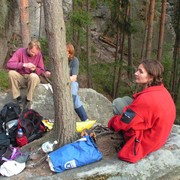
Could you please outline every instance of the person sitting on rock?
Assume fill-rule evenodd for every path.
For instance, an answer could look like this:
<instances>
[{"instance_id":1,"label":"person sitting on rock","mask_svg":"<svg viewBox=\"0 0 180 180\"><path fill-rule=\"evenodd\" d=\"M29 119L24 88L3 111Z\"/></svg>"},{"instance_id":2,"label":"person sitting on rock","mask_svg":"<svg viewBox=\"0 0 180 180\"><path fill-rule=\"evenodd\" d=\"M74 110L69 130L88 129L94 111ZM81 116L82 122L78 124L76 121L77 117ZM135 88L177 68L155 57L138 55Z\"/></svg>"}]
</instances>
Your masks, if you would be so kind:
<instances>
[{"instance_id":1,"label":"person sitting on rock","mask_svg":"<svg viewBox=\"0 0 180 180\"><path fill-rule=\"evenodd\" d=\"M78 94L78 90L79 86L77 81L77 77L79 69L79 62L78 58L74 56L74 46L70 43L66 45L67 52L68 54L68 63L70 70L70 77L72 92L73 102L75 111L81 120L81 121L85 121L88 120L88 117L86 112L83 106L79 96Z\"/></svg>"},{"instance_id":2,"label":"person sitting on rock","mask_svg":"<svg viewBox=\"0 0 180 180\"><path fill-rule=\"evenodd\" d=\"M119 151L117 156L122 160L134 163L138 161L143 158L150 153L160 148L164 145L168 138L172 129L176 115L176 110L175 105L171 96L167 89L164 86L162 80L162 74L164 69L161 63L155 60L143 60L135 73L135 79L136 83L142 87L142 91L137 93L133 95L133 99L127 96L122 98L118 98L113 101L113 111L116 116L112 117L108 123L108 127L113 130L117 132L122 133L125 141L125 143Z\"/></svg>"},{"instance_id":3,"label":"person sitting on rock","mask_svg":"<svg viewBox=\"0 0 180 180\"><path fill-rule=\"evenodd\" d=\"M39 51L41 50L40 43L38 40L34 39L28 44L28 48L19 48L13 55L9 60L7 63L7 67L9 71L8 74L9 80L11 85L12 95L14 100L15 98L18 104L19 104L21 108L30 108L33 96L33 93L35 88L40 82L40 77L39 79L40 74L45 72L44 68L44 64L41 52ZM23 103L23 99L21 96L20 92L20 88L25 88L23 87L27 87L27 94Z\"/></svg>"}]
</instances>

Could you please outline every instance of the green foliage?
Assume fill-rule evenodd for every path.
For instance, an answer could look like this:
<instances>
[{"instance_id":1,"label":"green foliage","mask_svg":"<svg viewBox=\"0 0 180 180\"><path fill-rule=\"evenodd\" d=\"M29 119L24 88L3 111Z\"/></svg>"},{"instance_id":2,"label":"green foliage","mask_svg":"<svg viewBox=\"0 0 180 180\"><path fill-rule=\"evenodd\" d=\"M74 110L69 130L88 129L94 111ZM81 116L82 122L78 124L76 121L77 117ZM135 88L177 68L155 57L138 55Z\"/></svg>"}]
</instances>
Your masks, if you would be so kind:
<instances>
[{"instance_id":1,"label":"green foliage","mask_svg":"<svg viewBox=\"0 0 180 180\"><path fill-rule=\"evenodd\" d=\"M112 90L112 77L113 79L112 74L113 76L112 69L112 65L107 63L100 63L98 64L94 64L91 69L92 71L91 70L92 75L93 83L95 86L95 88L98 92L103 93L105 90L105 92L109 92L109 94Z\"/></svg>"},{"instance_id":2,"label":"green foliage","mask_svg":"<svg viewBox=\"0 0 180 180\"><path fill-rule=\"evenodd\" d=\"M164 44L163 49L164 54L163 55L162 59L162 63L164 67L163 80L164 83L167 88L170 89L169 85L170 83L171 74L173 62L173 56L172 49L171 51L172 45L170 44Z\"/></svg>"},{"instance_id":3,"label":"green foliage","mask_svg":"<svg viewBox=\"0 0 180 180\"><path fill-rule=\"evenodd\" d=\"M83 27L89 25L90 25L92 20L87 11L81 10L77 10L79 11L73 11L70 15L70 22L75 25L78 29L79 30Z\"/></svg>"},{"instance_id":4,"label":"green foliage","mask_svg":"<svg viewBox=\"0 0 180 180\"><path fill-rule=\"evenodd\" d=\"M45 67L48 67L49 63L48 47L48 44L47 39L40 38L42 39L38 40L40 41L41 47L41 51L43 55L43 59L44 61Z\"/></svg>"},{"instance_id":5,"label":"green foliage","mask_svg":"<svg viewBox=\"0 0 180 180\"><path fill-rule=\"evenodd\" d=\"M165 59L162 63L164 67L163 80L163 81L165 85L168 89L170 88L169 85L171 75L172 65L172 59Z\"/></svg>"},{"instance_id":6,"label":"green foliage","mask_svg":"<svg viewBox=\"0 0 180 180\"><path fill-rule=\"evenodd\" d=\"M0 73L0 91L4 91L8 89L9 89L9 87L8 74L6 70L2 70L1 68Z\"/></svg>"}]
</instances>

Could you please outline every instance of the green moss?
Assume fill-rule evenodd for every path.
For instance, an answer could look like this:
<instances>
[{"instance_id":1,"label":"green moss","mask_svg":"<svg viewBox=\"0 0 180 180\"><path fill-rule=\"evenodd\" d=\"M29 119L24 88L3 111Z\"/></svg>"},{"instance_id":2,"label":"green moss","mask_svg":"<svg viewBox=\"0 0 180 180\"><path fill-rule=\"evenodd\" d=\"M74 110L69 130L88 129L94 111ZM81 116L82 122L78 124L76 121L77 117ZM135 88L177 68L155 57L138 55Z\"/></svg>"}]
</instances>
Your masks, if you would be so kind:
<instances>
[{"instance_id":1,"label":"green moss","mask_svg":"<svg viewBox=\"0 0 180 180\"><path fill-rule=\"evenodd\" d=\"M8 74L6 70L2 70L1 68L0 73L0 91L4 91L8 89L9 89L9 87Z\"/></svg>"}]
</instances>

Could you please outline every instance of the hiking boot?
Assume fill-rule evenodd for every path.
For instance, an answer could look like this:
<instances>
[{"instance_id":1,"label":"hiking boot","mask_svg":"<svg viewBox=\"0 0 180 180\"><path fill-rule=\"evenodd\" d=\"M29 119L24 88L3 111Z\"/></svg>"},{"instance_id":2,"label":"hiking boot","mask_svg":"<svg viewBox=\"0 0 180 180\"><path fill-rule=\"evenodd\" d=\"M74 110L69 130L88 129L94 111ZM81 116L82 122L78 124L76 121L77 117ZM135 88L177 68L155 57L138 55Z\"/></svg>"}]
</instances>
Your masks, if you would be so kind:
<instances>
[{"instance_id":1,"label":"hiking boot","mask_svg":"<svg viewBox=\"0 0 180 180\"><path fill-rule=\"evenodd\" d=\"M21 96L19 96L16 100L17 104L19 105L21 110L23 110L23 100Z\"/></svg>"},{"instance_id":2,"label":"hiking boot","mask_svg":"<svg viewBox=\"0 0 180 180\"><path fill-rule=\"evenodd\" d=\"M31 109L31 101L29 101L26 99L25 98L24 107L23 109Z\"/></svg>"}]
</instances>

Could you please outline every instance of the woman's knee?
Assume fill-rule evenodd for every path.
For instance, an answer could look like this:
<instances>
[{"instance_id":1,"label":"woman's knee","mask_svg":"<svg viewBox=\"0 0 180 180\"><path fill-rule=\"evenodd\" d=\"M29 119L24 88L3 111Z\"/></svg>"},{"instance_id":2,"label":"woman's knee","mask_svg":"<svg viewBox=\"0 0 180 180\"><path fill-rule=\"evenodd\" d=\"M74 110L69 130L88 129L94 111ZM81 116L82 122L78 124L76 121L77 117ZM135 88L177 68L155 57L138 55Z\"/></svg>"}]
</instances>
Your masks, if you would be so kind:
<instances>
[{"instance_id":1,"label":"woman's knee","mask_svg":"<svg viewBox=\"0 0 180 180\"><path fill-rule=\"evenodd\" d=\"M113 102L112 104L113 110L114 115L118 114L122 114L124 108L132 103L133 99L128 96L125 96L121 98L116 98Z\"/></svg>"}]
</instances>

